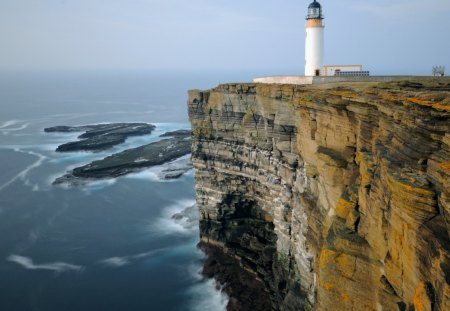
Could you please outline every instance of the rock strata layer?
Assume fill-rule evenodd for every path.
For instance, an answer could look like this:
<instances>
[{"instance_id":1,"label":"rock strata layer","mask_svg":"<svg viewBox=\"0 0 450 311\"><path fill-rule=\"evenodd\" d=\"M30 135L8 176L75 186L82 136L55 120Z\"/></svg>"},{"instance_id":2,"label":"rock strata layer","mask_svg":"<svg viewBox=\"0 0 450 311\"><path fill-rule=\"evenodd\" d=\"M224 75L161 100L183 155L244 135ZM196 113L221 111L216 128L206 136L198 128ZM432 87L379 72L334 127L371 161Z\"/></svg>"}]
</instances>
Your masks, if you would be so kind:
<instances>
[{"instance_id":1,"label":"rock strata layer","mask_svg":"<svg viewBox=\"0 0 450 311\"><path fill-rule=\"evenodd\" d=\"M188 105L193 132L192 159L194 164L202 246L211 256L205 266L205 274L216 276L230 296L229 310L252 310L252 304L247 302L260 298L259 310L450 310L450 80L445 78L434 81L405 81L392 83L338 84L310 86L250 84L225 84L208 91L190 91Z\"/></svg>"}]
</instances>

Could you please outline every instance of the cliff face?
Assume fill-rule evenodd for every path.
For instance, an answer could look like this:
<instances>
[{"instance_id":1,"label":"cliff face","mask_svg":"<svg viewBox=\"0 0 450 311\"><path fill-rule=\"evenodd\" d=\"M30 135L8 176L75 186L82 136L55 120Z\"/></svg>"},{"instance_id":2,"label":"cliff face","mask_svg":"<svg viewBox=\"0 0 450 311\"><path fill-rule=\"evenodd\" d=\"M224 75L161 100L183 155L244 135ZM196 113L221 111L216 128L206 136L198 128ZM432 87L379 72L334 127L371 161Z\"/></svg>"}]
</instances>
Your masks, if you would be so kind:
<instances>
[{"instance_id":1,"label":"cliff face","mask_svg":"<svg viewBox=\"0 0 450 311\"><path fill-rule=\"evenodd\" d=\"M244 310L267 310L450 310L450 80L443 79L429 82L405 82L377 84L348 84L313 86L248 84L227 84L208 91L190 91L188 104L193 131L193 162L196 169L197 202L199 207L202 245L211 255L204 272L217 277L231 297L229 309Z\"/></svg>"}]
</instances>

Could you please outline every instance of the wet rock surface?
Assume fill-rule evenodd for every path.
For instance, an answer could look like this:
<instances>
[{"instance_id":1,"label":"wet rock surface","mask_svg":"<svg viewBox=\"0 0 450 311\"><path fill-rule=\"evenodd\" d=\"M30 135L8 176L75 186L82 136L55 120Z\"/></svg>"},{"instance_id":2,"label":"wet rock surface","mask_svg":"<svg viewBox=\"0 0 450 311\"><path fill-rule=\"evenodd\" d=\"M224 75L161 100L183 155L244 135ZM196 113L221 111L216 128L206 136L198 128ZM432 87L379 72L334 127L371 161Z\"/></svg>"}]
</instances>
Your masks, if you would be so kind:
<instances>
[{"instance_id":1,"label":"wet rock surface","mask_svg":"<svg viewBox=\"0 0 450 311\"><path fill-rule=\"evenodd\" d=\"M195 229L198 225L198 212L196 204L190 206L179 212L172 215L171 217L176 223L180 225L185 229Z\"/></svg>"},{"instance_id":2,"label":"wet rock surface","mask_svg":"<svg viewBox=\"0 0 450 311\"><path fill-rule=\"evenodd\" d=\"M179 130L177 131L164 133L161 137L169 137L153 143L119 152L100 160L94 161L86 165L73 169L63 176L56 179L52 184L57 184L82 185L89 181L103 179L114 178L155 166L165 165L157 175L162 179L177 179L193 168L190 158L183 157L191 153L191 148L190 131ZM60 127L47 129L48 132L53 131L67 131L65 132L77 131L81 128L96 131L95 135L89 131L86 132L87 136L81 135L84 137L102 137L103 133L111 133L106 130L114 128L118 131L123 131L127 133L131 133L130 126L124 129L114 123L110 126L106 125L95 126L71 127ZM155 128L151 125L152 130ZM137 130L136 124L134 127Z\"/></svg>"},{"instance_id":3,"label":"wet rock surface","mask_svg":"<svg viewBox=\"0 0 450 311\"><path fill-rule=\"evenodd\" d=\"M165 134L160 135L160 137L190 137L192 133L191 130L175 130L177 131L172 131L164 133Z\"/></svg>"},{"instance_id":4,"label":"wet rock surface","mask_svg":"<svg viewBox=\"0 0 450 311\"><path fill-rule=\"evenodd\" d=\"M46 133L62 133L85 132L78 137L81 140L60 145L56 150L58 152L91 151L98 151L108 149L114 146L125 142L128 137L146 135L151 134L156 127L154 125L143 123L113 123L109 124L88 125L80 126L57 126L43 129Z\"/></svg>"},{"instance_id":5,"label":"wet rock surface","mask_svg":"<svg viewBox=\"0 0 450 311\"><path fill-rule=\"evenodd\" d=\"M180 177L189 171L193 169L193 167L192 162L190 158L183 158L185 159L180 159L173 162L167 164L161 171L158 175L159 178L167 180L176 179Z\"/></svg>"},{"instance_id":6,"label":"wet rock surface","mask_svg":"<svg viewBox=\"0 0 450 311\"><path fill-rule=\"evenodd\" d=\"M82 184L87 180L98 179L113 178L121 176L154 166L161 165L191 153L190 140L186 139L170 138L172 139L166 139L136 148L126 150L122 152L111 155L101 160L98 160L84 166L76 168L65 175L55 180L53 184L58 184L65 183L73 185ZM170 178L179 178L186 170L182 172L178 171L175 177L173 174Z\"/></svg>"},{"instance_id":7,"label":"wet rock surface","mask_svg":"<svg viewBox=\"0 0 450 311\"><path fill-rule=\"evenodd\" d=\"M192 153L196 182L197 202L200 213L200 231L203 249L211 256L205 265L204 274L217 278L230 296L229 310L255 310L248 301L263 301L260 310L450 310L450 91L450 78L423 81L418 80L387 83L345 83L315 86L247 84L225 84L208 91L190 91L189 96L189 113L193 131Z\"/></svg>"}]
</instances>

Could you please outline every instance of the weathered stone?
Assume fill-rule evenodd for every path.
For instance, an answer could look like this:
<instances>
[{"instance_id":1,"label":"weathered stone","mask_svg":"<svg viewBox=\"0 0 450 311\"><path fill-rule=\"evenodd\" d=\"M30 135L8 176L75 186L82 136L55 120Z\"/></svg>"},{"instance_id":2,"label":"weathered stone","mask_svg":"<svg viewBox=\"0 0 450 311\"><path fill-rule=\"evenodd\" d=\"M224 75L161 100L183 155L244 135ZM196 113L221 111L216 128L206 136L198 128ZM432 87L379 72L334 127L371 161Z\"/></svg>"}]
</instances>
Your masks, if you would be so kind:
<instances>
[{"instance_id":1,"label":"weathered stone","mask_svg":"<svg viewBox=\"0 0 450 311\"><path fill-rule=\"evenodd\" d=\"M211 257L218 256L228 266L220 265L220 273L206 273L226 283L236 271L235 264L254 277L236 278L225 286L234 307L240 302L239 310L254 310L248 303L249 294L261 289L261 310L413 310L448 310L450 305L450 119L450 95L448 78L437 82L410 82L309 86L253 84L225 84L206 92L190 90L188 106L193 130L193 163L196 170L197 203L199 207L202 243L214 247Z\"/></svg>"}]
</instances>

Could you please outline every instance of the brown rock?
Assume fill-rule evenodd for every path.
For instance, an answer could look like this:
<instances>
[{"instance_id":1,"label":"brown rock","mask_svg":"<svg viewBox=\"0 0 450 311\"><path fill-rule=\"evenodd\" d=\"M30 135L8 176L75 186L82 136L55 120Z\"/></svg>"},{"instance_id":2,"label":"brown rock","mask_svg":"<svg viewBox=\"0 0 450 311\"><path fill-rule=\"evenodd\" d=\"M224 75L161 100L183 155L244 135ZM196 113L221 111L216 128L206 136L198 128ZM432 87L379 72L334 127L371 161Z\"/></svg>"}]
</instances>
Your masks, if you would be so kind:
<instances>
[{"instance_id":1,"label":"brown rock","mask_svg":"<svg viewBox=\"0 0 450 311\"><path fill-rule=\"evenodd\" d=\"M438 81L415 81L378 84L352 84L309 86L252 84L231 84L221 85L209 91L190 91L189 112L193 130L193 162L196 169L197 202L200 209L202 242L219 246L219 253L230 258L263 286L261 297L269 299L272 310L433 310L450 310L450 105L449 78ZM252 310L238 303L250 300L248 293L228 290L232 305L239 305L240 310ZM252 278L240 278L245 288L252 288ZM222 274L235 273L231 266L220 270Z\"/></svg>"}]
</instances>

